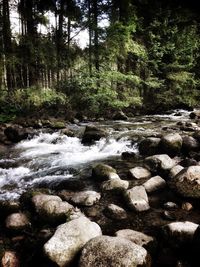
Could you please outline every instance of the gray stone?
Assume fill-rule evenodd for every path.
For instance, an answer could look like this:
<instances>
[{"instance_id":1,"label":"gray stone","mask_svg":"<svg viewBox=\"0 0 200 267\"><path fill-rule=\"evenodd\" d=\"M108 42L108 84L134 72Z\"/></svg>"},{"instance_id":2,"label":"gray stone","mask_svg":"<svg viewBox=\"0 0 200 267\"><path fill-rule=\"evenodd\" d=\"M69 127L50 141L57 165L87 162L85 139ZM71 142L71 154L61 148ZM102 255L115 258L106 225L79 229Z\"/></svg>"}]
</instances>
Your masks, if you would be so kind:
<instances>
[{"instance_id":1,"label":"gray stone","mask_svg":"<svg viewBox=\"0 0 200 267\"><path fill-rule=\"evenodd\" d=\"M162 151L167 154L171 155L175 155L180 152L182 145L183 141L181 136L177 133L171 133L162 137L160 145Z\"/></svg>"},{"instance_id":2,"label":"gray stone","mask_svg":"<svg viewBox=\"0 0 200 267\"><path fill-rule=\"evenodd\" d=\"M166 225L162 228L164 237L167 241L169 241L171 245L177 247L181 245L181 244L190 243L194 240L193 239L195 232L197 229L199 225L191 222L185 221L187 222L174 222Z\"/></svg>"},{"instance_id":3,"label":"gray stone","mask_svg":"<svg viewBox=\"0 0 200 267\"><path fill-rule=\"evenodd\" d=\"M58 221L58 222L63 219L66 219L72 212L74 208L74 207L67 202L62 201L62 199L60 197L52 195L41 194L37 194L32 198L32 202L35 207L35 209L39 216L43 219L50 222L54 222Z\"/></svg>"},{"instance_id":4,"label":"gray stone","mask_svg":"<svg viewBox=\"0 0 200 267\"><path fill-rule=\"evenodd\" d=\"M91 240L85 245L82 251L80 260L79 267L107 267L105 266L114 267L137 267L141 266L146 267L151 267L151 261L150 257L147 252L143 247L139 246L128 240L120 237L116 237L102 236L103 237L98 237Z\"/></svg>"},{"instance_id":5,"label":"gray stone","mask_svg":"<svg viewBox=\"0 0 200 267\"><path fill-rule=\"evenodd\" d=\"M136 231L131 229L122 229L124 230L120 230L115 233L116 236L124 238L129 240L134 243L147 249L148 250L152 251L155 250L156 245L156 241L154 237L147 235L141 232Z\"/></svg>"},{"instance_id":6,"label":"gray stone","mask_svg":"<svg viewBox=\"0 0 200 267\"><path fill-rule=\"evenodd\" d=\"M66 223L59 226L56 231L52 238L44 245L44 251L47 257L57 264L58 266L63 267L70 266L77 254L90 239L94 238L101 235L101 230L98 224L92 222L87 218L82 216L78 218Z\"/></svg>"},{"instance_id":7,"label":"gray stone","mask_svg":"<svg viewBox=\"0 0 200 267\"><path fill-rule=\"evenodd\" d=\"M185 197L198 198L200 198L200 166L191 166L189 167L184 169L180 172L170 181L170 185L176 192Z\"/></svg>"},{"instance_id":8,"label":"gray stone","mask_svg":"<svg viewBox=\"0 0 200 267\"><path fill-rule=\"evenodd\" d=\"M105 215L109 218L113 219L114 220L122 220L127 218L127 214L125 210L122 208L114 204L110 204L106 207L105 211Z\"/></svg>"},{"instance_id":9,"label":"gray stone","mask_svg":"<svg viewBox=\"0 0 200 267\"><path fill-rule=\"evenodd\" d=\"M23 230L30 226L30 222L26 215L24 213L20 213L20 212L18 213L14 213L10 215L6 218L6 228L10 230L18 231Z\"/></svg>"},{"instance_id":10,"label":"gray stone","mask_svg":"<svg viewBox=\"0 0 200 267\"><path fill-rule=\"evenodd\" d=\"M135 211L139 211L139 212L148 210L150 208L149 205L148 197L145 188L142 186L136 186L130 189L125 192L125 197L130 208L134 209Z\"/></svg>"},{"instance_id":11,"label":"gray stone","mask_svg":"<svg viewBox=\"0 0 200 267\"><path fill-rule=\"evenodd\" d=\"M95 166L94 166L92 170L92 176L95 180L96 179L103 181L106 180L119 178L119 176L117 174L115 169L108 165L104 164L99 164Z\"/></svg>"},{"instance_id":12,"label":"gray stone","mask_svg":"<svg viewBox=\"0 0 200 267\"><path fill-rule=\"evenodd\" d=\"M63 190L59 195L67 201L71 201L74 204L84 206L91 206L98 202L100 200L101 196L101 194L95 191L89 191L91 190L86 191L74 192L68 192L70 191Z\"/></svg>"},{"instance_id":13,"label":"gray stone","mask_svg":"<svg viewBox=\"0 0 200 267\"><path fill-rule=\"evenodd\" d=\"M131 177L135 179L147 179L151 177L151 175L150 171L145 168L141 167L136 167L129 170L130 177Z\"/></svg>"},{"instance_id":14,"label":"gray stone","mask_svg":"<svg viewBox=\"0 0 200 267\"><path fill-rule=\"evenodd\" d=\"M145 165L148 169L154 173L156 173L160 171L168 171L174 167L175 166L175 162L166 154L159 154L161 155L156 155L145 158L145 162L144 160Z\"/></svg>"},{"instance_id":15,"label":"gray stone","mask_svg":"<svg viewBox=\"0 0 200 267\"><path fill-rule=\"evenodd\" d=\"M139 145L139 150L140 154L150 156L158 153L159 148L159 144L161 139L156 137L151 137L147 138L141 141Z\"/></svg>"},{"instance_id":16,"label":"gray stone","mask_svg":"<svg viewBox=\"0 0 200 267\"><path fill-rule=\"evenodd\" d=\"M169 175L170 179L173 179L178 173L184 169L185 168L180 165L176 165L170 170Z\"/></svg>"},{"instance_id":17,"label":"gray stone","mask_svg":"<svg viewBox=\"0 0 200 267\"><path fill-rule=\"evenodd\" d=\"M155 176L153 177L144 183L143 185L146 190L147 193L152 193L156 191L160 190L166 187L166 183L164 179L159 176Z\"/></svg>"},{"instance_id":18,"label":"gray stone","mask_svg":"<svg viewBox=\"0 0 200 267\"><path fill-rule=\"evenodd\" d=\"M104 192L104 190L107 191L115 190L118 191L122 191L128 189L129 186L129 182L121 179L120 178L116 178L114 179L113 179L103 182L101 187Z\"/></svg>"},{"instance_id":19,"label":"gray stone","mask_svg":"<svg viewBox=\"0 0 200 267\"><path fill-rule=\"evenodd\" d=\"M194 137L190 136L184 136L183 139L183 151L188 152L193 151L197 151L199 148L199 144L198 142Z\"/></svg>"}]
</instances>

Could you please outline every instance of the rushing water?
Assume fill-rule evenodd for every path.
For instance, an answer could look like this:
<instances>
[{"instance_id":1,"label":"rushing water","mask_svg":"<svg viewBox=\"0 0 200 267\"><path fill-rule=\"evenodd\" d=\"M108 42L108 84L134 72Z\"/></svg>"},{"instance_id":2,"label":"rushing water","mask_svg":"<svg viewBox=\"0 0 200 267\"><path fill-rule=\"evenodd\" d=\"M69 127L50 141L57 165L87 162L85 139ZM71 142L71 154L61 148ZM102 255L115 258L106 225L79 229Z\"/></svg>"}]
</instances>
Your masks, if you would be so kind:
<instances>
[{"instance_id":1,"label":"rushing water","mask_svg":"<svg viewBox=\"0 0 200 267\"><path fill-rule=\"evenodd\" d=\"M61 180L75 177L79 170L86 168L96 162L111 158L116 159L120 157L121 153L126 151L137 153L137 144L131 141L134 136L137 137L152 135L156 135L161 132L162 126L166 126L172 125L178 121L188 120L188 112L184 111L179 111L180 115L176 117L177 111L173 113L168 115L161 115L137 117L124 122L120 121L106 121L95 123L98 127L106 129L109 133L109 137L103 138L91 146L86 146L81 143L81 138L75 137L67 137L59 132L49 133L45 133L41 132L36 136L30 140L26 140L21 142L12 148L9 153L5 158L0 160L0 199L5 199L18 198L21 193L37 184L41 181ZM71 129L75 131L80 135L84 130L86 123L78 125L70 125Z\"/></svg>"}]
</instances>

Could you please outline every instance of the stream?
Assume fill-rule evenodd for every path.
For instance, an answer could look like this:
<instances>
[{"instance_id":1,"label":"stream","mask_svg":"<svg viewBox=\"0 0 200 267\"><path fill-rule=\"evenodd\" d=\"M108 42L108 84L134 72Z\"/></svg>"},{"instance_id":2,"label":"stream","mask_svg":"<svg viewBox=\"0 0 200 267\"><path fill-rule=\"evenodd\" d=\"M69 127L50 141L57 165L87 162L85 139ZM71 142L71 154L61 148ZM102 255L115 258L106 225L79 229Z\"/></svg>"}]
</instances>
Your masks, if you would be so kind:
<instances>
[{"instance_id":1,"label":"stream","mask_svg":"<svg viewBox=\"0 0 200 267\"><path fill-rule=\"evenodd\" d=\"M0 200L18 199L22 193L31 188L46 183L47 185L53 182L76 178L77 180L83 176L89 176L89 171L93 165L99 162L110 162L114 164L120 161L123 163L121 156L122 152L131 152L138 153L137 145L139 140L143 137L148 136L156 136L164 133L167 129L174 126L179 121L187 121L189 118L189 112L182 110L176 110L169 114L165 115L143 116L139 116L132 118L127 121L105 121L74 124L69 125L69 129L75 132L75 137L70 137L63 135L60 131L49 133L44 130L38 130L38 134L31 139L23 141L9 148L7 153L0 159ZM109 132L109 137L103 138L91 145L83 145L81 142L81 137L86 126L92 124L100 128L105 129Z\"/></svg>"}]
</instances>

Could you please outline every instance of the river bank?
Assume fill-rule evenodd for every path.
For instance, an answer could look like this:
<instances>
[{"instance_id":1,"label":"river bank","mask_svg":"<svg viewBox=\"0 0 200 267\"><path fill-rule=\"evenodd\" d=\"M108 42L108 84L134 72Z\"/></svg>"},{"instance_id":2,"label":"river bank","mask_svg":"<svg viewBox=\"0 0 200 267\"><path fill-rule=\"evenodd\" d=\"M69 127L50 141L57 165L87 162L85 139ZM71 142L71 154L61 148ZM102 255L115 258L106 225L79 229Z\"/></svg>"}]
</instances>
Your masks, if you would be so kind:
<instances>
[{"instance_id":1,"label":"river bank","mask_svg":"<svg viewBox=\"0 0 200 267\"><path fill-rule=\"evenodd\" d=\"M123 121L116 121L82 122L58 124L56 127L40 125L33 127L23 125L4 125L2 129L6 137L1 154L1 206L0 238L2 266L6 266L5 261L10 259L10 266L98 266L102 266L110 258L110 266L195 266L199 248L198 237L200 217L199 212L199 196L190 195L189 187L192 191L199 192L198 185L196 191L192 189L199 180L199 122L195 119L191 120L188 112L177 111L172 114L152 116L137 117ZM184 177L190 176L185 173L189 166L193 166L191 177L195 177L191 184L187 182L185 186L179 186L179 173L184 171ZM120 251L124 251L128 247L130 248L124 258L120 256ZM147 157L163 154L167 156L150 159ZM79 229L79 235L74 233L74 229ZM99 251L91 249L98 245ZM88 229L88 233L84 233L84 228ZM104 235L112 236L111 240ZM95 238L93 243L88 240ZM110 248L104 247L110 243ZM63 226L56 229L61 223ZM69 238L66 232L71 233ZM111 247L114 242L115 248Z\"/></svg>"}]
</instances>

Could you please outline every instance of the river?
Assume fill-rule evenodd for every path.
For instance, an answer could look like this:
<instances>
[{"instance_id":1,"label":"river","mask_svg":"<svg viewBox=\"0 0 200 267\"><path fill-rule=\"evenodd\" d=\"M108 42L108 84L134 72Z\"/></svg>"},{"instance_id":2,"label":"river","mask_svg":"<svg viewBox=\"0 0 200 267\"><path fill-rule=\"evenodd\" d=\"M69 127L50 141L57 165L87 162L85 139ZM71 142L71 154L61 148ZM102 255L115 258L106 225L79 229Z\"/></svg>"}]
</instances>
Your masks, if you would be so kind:
<instances>
[{"instance_id":1,"label":"river","mask_svg":"<svg viewBox=\"0 0 200 267\"><path fill-rule=\"evenodd\" d=\"M53 183L74 178L79 179L85 175L89 176L89 172L94 164L98 162L110 162L114 164L119 161L123 165L123 161L121 157L122 152L131 152L138 153L137 145L139 140L145 136L157 136L174 126L179 121L187 121L189 118L189 112L182 110L176 110L169 114L165 115L139 116L132 118L127 121L109 121L91 122L75 124L70 124L69 128L74 132L76 137L69 137L59 132L48 133L45 129L41 130L31 139L23 141L14 146L10 147L0 161L0 200L18 199L22 193L31 188L46 185L46 188ZM87 124L92 124L109 131L109 137L101 139L91 146L81 144L81 137Z\"/></svg>"}]
</instances>

